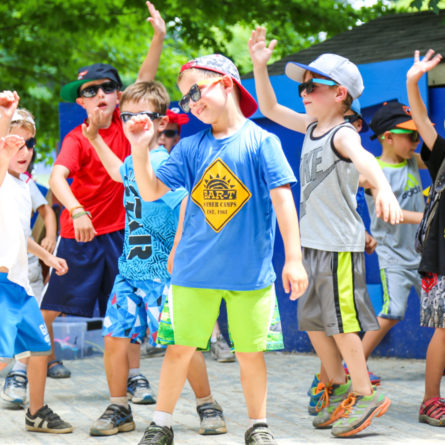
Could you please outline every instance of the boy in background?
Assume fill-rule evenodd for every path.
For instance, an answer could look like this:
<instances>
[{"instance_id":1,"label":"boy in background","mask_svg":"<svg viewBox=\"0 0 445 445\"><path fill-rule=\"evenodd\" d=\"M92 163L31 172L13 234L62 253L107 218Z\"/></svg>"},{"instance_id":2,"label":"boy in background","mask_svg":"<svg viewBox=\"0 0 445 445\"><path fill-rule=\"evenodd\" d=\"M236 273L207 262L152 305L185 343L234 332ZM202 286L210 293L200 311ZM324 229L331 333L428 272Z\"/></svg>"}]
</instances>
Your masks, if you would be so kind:
<instances>
[{"instance_id":1,"label":"boy in background","mask_svg":"<svg viewBox=\"0 0 445 445\"><path fill-rule=\"evenodd\" d=\"M415 233L423 215L424 203L419 168L427 168L418 154L414 153L419 141L419 134L408 107L396 101L392 101L385 104L375 113L370 124L374 134L371 139L377 138L382 146L382 153L377 160L385 175L402 209L403 215L403 224L391 225L376 217L374 202L369 189L365 195L371 219L371 231L377 242L377 250L383 293L383 306L378 316L379 330L366 332L362 341L366 360L391 328L404 318L411 288L414 287L419 296L421 292L421 281L418 271L420 256L415 249Z\"/></svg>"}]
</instances>

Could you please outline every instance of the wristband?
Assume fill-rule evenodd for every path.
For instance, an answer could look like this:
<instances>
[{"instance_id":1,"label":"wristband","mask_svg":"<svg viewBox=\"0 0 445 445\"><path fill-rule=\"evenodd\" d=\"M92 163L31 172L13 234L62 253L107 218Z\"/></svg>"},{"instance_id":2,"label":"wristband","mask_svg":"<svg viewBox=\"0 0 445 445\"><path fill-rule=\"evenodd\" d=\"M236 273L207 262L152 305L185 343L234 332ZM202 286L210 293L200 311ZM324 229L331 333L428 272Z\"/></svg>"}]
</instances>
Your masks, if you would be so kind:
<instances>
[{"instance_id":1,"label":"wristband","mask_svg":"<svg viewBox=\"0 0 445 445\"><path fill-rule=\"evenodd\" d=\"M81 205L77 205L79 206L76 206L70 209L69 212L71 219L73 216L73 214L74 210L82 208L80 209L84 209L85 208Z\"/></svg>"},{"instance_id":2,"label":"wristband","mask_svg":"<svg viewBox=\"0 0 445 445\"><path fill-rule=\"evenodd\" d=\"M74 220L79 218L85 215L87 215L91 220L92 218L91 213L88 211L82 211L84 212L79 212L72 216L72 220Z\"/></svg>"}]
</instances>

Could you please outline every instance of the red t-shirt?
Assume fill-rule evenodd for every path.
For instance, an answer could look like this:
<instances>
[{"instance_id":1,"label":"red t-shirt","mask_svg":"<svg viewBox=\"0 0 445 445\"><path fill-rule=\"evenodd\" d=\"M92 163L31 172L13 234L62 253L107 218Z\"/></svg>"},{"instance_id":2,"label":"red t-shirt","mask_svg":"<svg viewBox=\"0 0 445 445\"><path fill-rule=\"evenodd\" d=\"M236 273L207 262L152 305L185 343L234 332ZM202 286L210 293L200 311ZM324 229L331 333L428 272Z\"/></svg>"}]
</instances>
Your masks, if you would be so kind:
<instances>
[{"instance_id":1,"label":"red t-shirt","mask_svg":"<svg viewBox=\"0 0 445 445\"><path fill-rule=\"evenodd\" d=\"M123 184L113 181L106 171L93 147L83 135L80 125L66 135L63 141L61 150L54 165L62 165L70 170L69 177L73 179L71 190L76 198L92 216L92 222L98 235L109 233L123 229L125 225L125 210L123 206ZM117 108L113 114L112 122L109 128L100 130L99 133L105 142L122 161L131 153L130 144L124 134L119 112ZM75 238L72 220L67 209L62 212L60 219L61 229L60 235L65 238Z\"/></svg>"}]
</instances>

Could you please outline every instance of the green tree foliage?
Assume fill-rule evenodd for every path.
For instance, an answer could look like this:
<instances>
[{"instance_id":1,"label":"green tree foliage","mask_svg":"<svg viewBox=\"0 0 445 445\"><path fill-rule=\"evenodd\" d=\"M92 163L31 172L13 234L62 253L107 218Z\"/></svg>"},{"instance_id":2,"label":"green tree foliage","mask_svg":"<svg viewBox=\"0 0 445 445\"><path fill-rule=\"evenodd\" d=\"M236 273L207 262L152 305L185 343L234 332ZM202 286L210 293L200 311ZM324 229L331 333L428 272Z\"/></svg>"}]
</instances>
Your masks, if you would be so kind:
<instances>
[{"instance_id":1,"label":"green tree foliage","mask_svg":"<svg viewBox=\"0 0 445 445\"><path fill-rule=\"evenodd\" d=\"M95 62L108 62L117 67L125 83L134 81L141 63L147 51L152 34L151 24L145 22L148 10L142 0L3 0L0 4L0 89L16 89L22 99L21 105L31 110L37 118L39 147L41 153L52 151L58 139L58 107L60 86L76 77L78 68ZM247 52L247 41L251 27L261 23L267 26L269 36L280 40L275 57L280 57L369 20L388 11L387 3L380 1L371 8L356 9L346 0L206 0L159 0L155 4L165 19L168 30L158 77L166 85L174 99L179 96L175 86L176 75L181 65L187 60L205 52L222 52L235 60L245 72L251 70Z\"/></svg>"}]
</instances>

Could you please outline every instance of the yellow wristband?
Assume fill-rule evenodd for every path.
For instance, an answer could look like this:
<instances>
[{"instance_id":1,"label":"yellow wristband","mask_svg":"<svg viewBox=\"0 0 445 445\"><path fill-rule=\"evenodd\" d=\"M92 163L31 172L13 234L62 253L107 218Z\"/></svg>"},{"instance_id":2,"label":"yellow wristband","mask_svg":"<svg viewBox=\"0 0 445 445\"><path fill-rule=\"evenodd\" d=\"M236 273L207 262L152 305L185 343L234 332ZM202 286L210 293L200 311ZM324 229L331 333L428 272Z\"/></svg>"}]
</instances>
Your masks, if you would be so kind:
<instances>
[{"instance_id":1,"label":"yellow wristband","mask_svg":"<svg viewBox=\"0 0 445 445\"><path fill-rule=\"evenodd\" d=\"M77 205L79 206L76 206L72 208L69 211L71 219L73 216L73 214L74 210L79 209L83 209L85 208L81 205Z\"/></svg>"}]
</instances>

